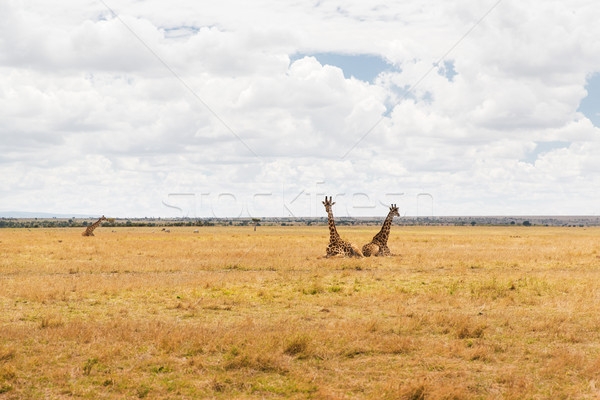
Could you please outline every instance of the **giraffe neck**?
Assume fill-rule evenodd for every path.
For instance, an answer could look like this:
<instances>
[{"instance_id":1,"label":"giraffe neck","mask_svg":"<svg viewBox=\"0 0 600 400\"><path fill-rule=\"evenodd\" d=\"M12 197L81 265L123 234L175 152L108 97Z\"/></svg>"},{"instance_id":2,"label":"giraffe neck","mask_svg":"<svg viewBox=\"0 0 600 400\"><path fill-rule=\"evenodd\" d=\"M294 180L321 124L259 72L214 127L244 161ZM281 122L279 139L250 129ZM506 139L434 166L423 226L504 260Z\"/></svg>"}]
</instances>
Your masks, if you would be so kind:
<instances>
[{"instance_id":1,"label":"giraffe neck","mask_svg":"<svg viewBox=\"0 0 600 400\"><path fill-rule=\"evenodd\" d=\"M90 232L92 231L102 223L102 218L100 218L100 219L88 227L88 232Z\"/></svg>"},{"instance_id":2,"label":"giraffe neck","mask_svg":"<svg viewBox=\"0 0 600 400\"><path fill-rule=\"evenodd\" d=\"M386 244L389 236L391 224L394 216L390 210L384 222L380 231L376 236L383 244Z\"/></svg>"},{"instance_id":3,"label":"giraffe neck","mask_svg":"<svg viewBox=\"0 0 600 400\"><path fill-rule=\"evenodd\" d=\"M330 235L330 243L336 242L340 240L340 237L336 229L332 211L330 208L327 210L328 214L328 219Z\"/></svg>"}]
</instances>

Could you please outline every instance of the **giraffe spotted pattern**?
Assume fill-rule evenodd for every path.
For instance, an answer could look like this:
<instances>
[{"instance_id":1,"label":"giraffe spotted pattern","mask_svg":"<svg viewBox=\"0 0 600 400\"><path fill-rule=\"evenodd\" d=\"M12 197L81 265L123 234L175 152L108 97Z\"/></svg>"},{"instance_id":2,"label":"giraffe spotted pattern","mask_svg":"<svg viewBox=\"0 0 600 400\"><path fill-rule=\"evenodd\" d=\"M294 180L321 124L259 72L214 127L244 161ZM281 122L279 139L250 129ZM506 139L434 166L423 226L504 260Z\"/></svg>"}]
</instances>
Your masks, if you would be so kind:
<instances>
[{"instance_id":1,"label":"giraffe spotted pattern","mask_svg":"<svg viewBox=\"0 0 600 400\"><path fill-rule=\"evenodd\" d=\"M82 234L82 236L94 236L93 232L102 222L107 220L107 219L104 215L97 220L99 221L97 221L91 225L90 224Z\"/></svg>"},{"instance_id":2,"label":"giraffe spotted pattern","mask_svg":"<svg viewBox=\"0 0 600 400\"><path fill-rule=\"evenodd\" d=\"M399 216L398 207L394 204L392 204L388 214L379 233L374 236L371 242L363 246L362 252L365 257L376 256L390 256L391 252L387 244L389 236L392 221L394 216Z\"/></svg>"},{"instance_id":3,"label":"giraffe spotted pattern","mask_svg":"<svg viewBox=\"0 0 600 400\"><path fill-rule=\"evenodd\" d=\"M332 211L332 206L336 203L332 201L332 197L327 198L327 195L323 203L328 214L328 220L330 236L330 241L327 250L326 257L338 256L355 257L362 257L362 253L358 247L345 240L341 239L336 229Z\"/></svg>"}]
</instances>

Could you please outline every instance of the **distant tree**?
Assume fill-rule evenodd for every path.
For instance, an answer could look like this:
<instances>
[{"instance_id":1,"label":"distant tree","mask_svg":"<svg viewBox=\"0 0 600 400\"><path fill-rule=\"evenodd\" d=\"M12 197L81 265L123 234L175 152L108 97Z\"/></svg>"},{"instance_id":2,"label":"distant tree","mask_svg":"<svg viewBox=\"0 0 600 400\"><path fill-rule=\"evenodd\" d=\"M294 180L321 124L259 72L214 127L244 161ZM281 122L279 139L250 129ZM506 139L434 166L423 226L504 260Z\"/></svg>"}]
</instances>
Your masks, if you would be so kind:
<instances>
[{"instance_id":1,"label":"distant tree","mask_svg":"<svg viewBox=\"0 0 600 400\"><path fill-rule=\"evenodd\" d=\"M258 218L252 218L252 220L254 227L254 231L256 231L258 225L259 226L260 224L260 219Z\"/></svg>"},{"instance_id":2,"label":"distant tree","mask_svg":"<svg viewBox=\"0 0 600 400\"><path fill-rule=\"evenodd\" d=\"M526 220L527 221L523 221L522 225L525 226L531 226L531 225L530 221Z\"/></svg>"},{"instance_id":3,"label":"distant tree","mask_svg":"<svg viewBox=\"0 0 600 400\"><path fill-rule=\"evenodd\" d=\"M476 224L476 221L472 221L471 224L473 226L477 225Z\"/></svg>"},{"instance_id":4,"label":"distant tree","mask_svg":"<svg viewBox=\"0 0 600 400\"><path fill-rule=\"evenodd\" d=\"M515 221L511 221L510 225L511 223L511 225L515 225Z\"/></svg>"}]
</instances>

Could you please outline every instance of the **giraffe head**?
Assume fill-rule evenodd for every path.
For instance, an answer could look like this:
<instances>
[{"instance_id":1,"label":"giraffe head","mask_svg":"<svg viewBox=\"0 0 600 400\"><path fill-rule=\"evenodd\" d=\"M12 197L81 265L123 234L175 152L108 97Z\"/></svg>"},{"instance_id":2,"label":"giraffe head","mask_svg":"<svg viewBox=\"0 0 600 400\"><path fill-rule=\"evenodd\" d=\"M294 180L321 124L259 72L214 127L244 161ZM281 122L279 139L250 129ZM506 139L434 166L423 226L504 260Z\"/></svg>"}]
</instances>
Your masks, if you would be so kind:
<instances>
[{"instance_id":1,"label":"giraffe head","mask_svg":"<svg viewBox=\"0 0 600 400\"><path fill-rule=\"evenodd\" d=\"M107 219L103 214L100 218L100 221L106 221Z\"/></svg>"},{"instance_id":2,"label":"giraffe head","mask_svg":"<svg viewBox=\"0 0 600 400\"><path fill-rule=\"evenodd\" d=\"M399 210L396 204L391 204L390 209L390 214L393 216L400 216L399 211Z\"/></svg>"},{"instance_id":3,"label":"giraffe head","mask_svg":"<svg viewBox=\"0 0 600 400\"><path fill-rule=\"evenodd\" d=\"M329 200L326 195L325 199L326 200L322 202L324 205L327 212L328 212L332 209L331 208L335 203L336 202L332 202L332 198L330 195Z\"/></svg>"}]
</instances>

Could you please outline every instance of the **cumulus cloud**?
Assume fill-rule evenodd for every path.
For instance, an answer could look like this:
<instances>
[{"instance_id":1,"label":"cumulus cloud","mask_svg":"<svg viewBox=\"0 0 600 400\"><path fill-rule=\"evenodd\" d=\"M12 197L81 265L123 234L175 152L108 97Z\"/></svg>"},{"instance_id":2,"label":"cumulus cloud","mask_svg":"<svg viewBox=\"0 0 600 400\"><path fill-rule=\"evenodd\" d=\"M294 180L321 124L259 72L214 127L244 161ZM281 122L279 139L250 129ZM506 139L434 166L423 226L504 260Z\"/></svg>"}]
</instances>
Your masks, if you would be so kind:
<instances>
[{"instance_id":1,"label":"cumulus cloud","mask_svg":"<svg viewBox=\"0 0 600 400\"><path fill-rule=\"evenodd\" d=\"M598 8L588 0L523 2L504 0L463 39L463 35L495 4L470 1L449 4L432 1L395 4L334 1L290 4L265 0L252 3L227 0L199 9L195 2L181 1L169 8L159 1L127 2L62 2L59 6L40 1L0 3L0 143L1 209L132 216L321 215L320 196L338 194L341 215L380 215L386 203L399 202L409 216L417 213L460 214L595 213L600 130L578 108L586 93L586 80L599 70ZM351 76L341 66L319 62L318 54L377 57L394 66L368 75L378 77L364 81Z\"/></svg>"}]
</instances>

